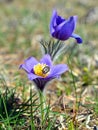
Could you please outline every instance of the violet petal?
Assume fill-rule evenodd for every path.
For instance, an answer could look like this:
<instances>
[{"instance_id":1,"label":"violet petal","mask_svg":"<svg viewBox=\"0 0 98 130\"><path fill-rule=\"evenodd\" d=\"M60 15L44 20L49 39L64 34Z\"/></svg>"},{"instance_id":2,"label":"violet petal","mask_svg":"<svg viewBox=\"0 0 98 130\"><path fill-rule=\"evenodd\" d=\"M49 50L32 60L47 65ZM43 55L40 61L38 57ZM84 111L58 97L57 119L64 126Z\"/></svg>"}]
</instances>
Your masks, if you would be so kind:
<instances>
[{"instance_id":1,"label":"violet petal","mask_svg":"<svg viewBox=\"0 0 98 130\"><path fill-rule=\"evenodd\" d=\"M32 73L29 73L28 75L28 79L32 81L33 80L39 77L41 77Z\"/></svg>"},{"instance_id":2,"label":"violet petal","mask_svg":"<svg viewBox=\"0 0 98 130\"><path fill-rule=\"evenodd\" d=\"M20 67L21 68L28 72L28 73L31 72L32 68L33 70L34 65L38 64L38 62L34 57L30 57L24 61L24 64L21 64Z\"/></svg>"},{"instance_id":3,"label":"violet petal","mask_svg":"<svg viewBox=\"0 0 98 130\"><path fill-rule=\"evenodd\" d=\"M54 77L58 77L63 73L67 71L68 71L68 66L65 64L58 64L60 65L56 65L51 68L51 72L49 76L46 78L49 78L52 77L50 78Z\"/></svg>"},{"instance_id":4,"label":"violet petal","mask_svg":"<svg viewBox=\"0 0 98 130\"><path fill-rule=\"evenodd\" d=\"M71 37L76 39L77 43L82 43L83 42L82 38L78 35L76 34L72 34Z\"/></svg>"},{"instance_id":5,"label":"violet petal","mask_svg":"<svg viewBox=\"0 0 98 130\"><path fill-rule=\"evenodd\" d=\"M51 66L52 65L52 61L50 55L46 54L40 61L40 63L47 64L45 65Z\"/></svg>"},{"instance_id":6,"label":"violet petal","mask_svg":"<svg viewBox=\"0 0 98 130\"><path fill-rule=\"evenodd\" d=\"M59 31L57 38L60 40L66 40L71 36L74 31L76 23L75 24L76 18L77 17L73 16L71 17L67 20L64 22L66 23L62 22L64 23L63 26L59 25L57 27L55 31L56 31L60 30Z\"/></svg>"},{"instance_id":7,"label":"violet petal","mask_svg":"<svg viewBox=\"0 0 98 130\"><path fill-rule=\"evenodd\" d=\"M50 22L50 32L51 34L55 31L54 26L58 25L57 24L56 21L57 13L54 9L52 15Z\"/></svg>"}]
</instances>

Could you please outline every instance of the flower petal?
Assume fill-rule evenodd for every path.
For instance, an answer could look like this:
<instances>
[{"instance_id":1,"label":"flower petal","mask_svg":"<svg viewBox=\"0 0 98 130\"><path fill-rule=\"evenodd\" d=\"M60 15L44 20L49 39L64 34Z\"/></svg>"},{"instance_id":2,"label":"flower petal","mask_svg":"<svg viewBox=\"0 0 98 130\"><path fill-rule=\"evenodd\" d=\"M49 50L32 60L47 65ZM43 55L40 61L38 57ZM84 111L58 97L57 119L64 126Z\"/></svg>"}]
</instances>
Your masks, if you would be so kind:
<instances>
[{"instance_id":1,"label":"flower petal","mask_svg":"<svg viewBox=\"0 0 98 130\"><path fill-rule=\"evenodd\" d=\"M39 77L39 76L36 75L32 73L29 73L28 75L28 79L32 81L33 80Z\"/></svg>"},{"instance_id":2,"label":"flower petal","mask_svg":"<svg viewBox=\"0 0 98 130\"><path fill-rule=\"evenodd\" d=\"M62 39L59 39L59 34L61 30L61 28L65 25L66 21L63 22L57 26L55 27L55 31L51 33L52 36L60 40Z\"/></svg>"},{"instance_id":3,"label":"flower petal","mask_svg":"<svg viewBox=\"0 0 98 130\"><path fill-rule=\"evenodd\" d=\"M44 56L43 57L40 61L40 63L47 64L45 65L51 66L52 65L52 61L50 55L47 54Z\"/></svg>"},{"instance_id":4,"label":"flower petal","mask_svg":"<svg viewBox=\"0 0 98 130\"><path fill-rule=\"evenodd\" d=\"M74 30L75 30L78 18L78 16L72 16L74 17L74 21L75 25L74 26Z\"/></svg>"},{"instance_id":5,"label":"flower petal","mask_svg":"<svg viewBox=\"0 0 98 130\"><path fill-rule=\"evenodd\" d=\"M34 57L30 57L24 61L24 64L21 64L19 68L21 68L28 72L29 73L30 73L34 66L34 65L38 64L38 62Z\"/></svg>"},{"instance_id":6,"label":"flower petal","mask_svg":"<svg viewBox=\"0 0 98 130\"><path fill-rule=\"evenodd\" d=\"M61 26L61 24L57 26L56 30L55 31L59 32L57 38L60 40L66 40L71 36L74 31L76 24L76 22L77 16L71 16L67 21L66 19L65 23L63 22Z\"/></svg>"},{"instance_id":7,"label":"flower petal","mask_svg":"<svg viewBox=\"0 0 98 130\"><path fill-rule=\"evenodd\" d=\"M51 68L51 72L49 76L47 78L51 77L49 78L58 77L63 73L67 71L68 71L68 66L65 64L58 64L60 65L56 65Z\"/></svg>"},{"instance_id":8,"label":"flower petal","mask_svg":"<svg viewBox=\"0 0 98 130\"><path fill-rule=\"evenodd\" d=\"M26 66L25 64L21 64L19 67L19 69L24 69L28 74L30 71Z\"/></svg>"},{"instance_id":9,"label":"flower petal","mask_svg":"<svg viewBox=\"0 0 98 130\"><path fill-rule=\"evenodd\" d=\"M58 15L56 19L56 24L58 25L65 21L65 19Z\"/></svg>"},{"instance_id":10,"label":"flower petal","mask_svg":"<svg viewBox=\"0 0 98 130\"><path fill-rule=\"evenodd\" d=\"M42 91L43 91L46 85L50 80L49 79L45 79L37 78L33 80L33 81L38 89Z\"/></svg>"},{"instance_id":11,"label":"flower petal","mask_svg":"<svg viewBox=\"0 0 98 130\"><path fill-rule=\"evenodd\" d=\"M52 16L50 22L50 32L51 34L55 31L54 26L56 26L56 22L57 14L56 10L53 10Z\"/></svg>"},{"instance_id":12,"label":"flower petal","mask_svg":"<svg viewBox=\"0 0 98 130\"><path fill-rule=\"evenodd\" d=\"M83 42L82 38L78 35L76 34L72 34L71 37L76 39L77 43L82 43Z\"/></svg>"}]
</instances>

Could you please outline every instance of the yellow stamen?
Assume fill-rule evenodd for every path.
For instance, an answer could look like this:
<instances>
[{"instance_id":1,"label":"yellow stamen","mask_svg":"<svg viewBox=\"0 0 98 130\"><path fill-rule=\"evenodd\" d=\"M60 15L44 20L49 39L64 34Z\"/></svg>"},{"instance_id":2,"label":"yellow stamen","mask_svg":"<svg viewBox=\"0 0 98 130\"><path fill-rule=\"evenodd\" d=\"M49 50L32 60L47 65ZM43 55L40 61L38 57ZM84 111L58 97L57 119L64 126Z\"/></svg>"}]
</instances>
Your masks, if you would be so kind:
<instances>
[{"instance_id":1,"label":"yellow stamen","mask_svg":"<svg viewBox=\"0 0 98 130\"><path fill-rule=\"evenodd\" d=\"M38 64L34 66L34 72L36 75L44 77L44 78L48 76L50 70L45 73L43 71L44 68L48 66L46 64L42 64L38 63Z\"/></svg>"}]
</instances>

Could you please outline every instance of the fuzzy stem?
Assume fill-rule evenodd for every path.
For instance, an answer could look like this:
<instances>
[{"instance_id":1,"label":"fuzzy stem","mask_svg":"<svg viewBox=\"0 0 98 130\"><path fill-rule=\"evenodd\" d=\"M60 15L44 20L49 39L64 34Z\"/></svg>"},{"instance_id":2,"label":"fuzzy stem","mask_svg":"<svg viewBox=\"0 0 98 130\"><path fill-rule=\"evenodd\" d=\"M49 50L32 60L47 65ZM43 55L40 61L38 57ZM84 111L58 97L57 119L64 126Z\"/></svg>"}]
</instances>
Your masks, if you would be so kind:
<instances>
[{"instance_id":1,"label":"fuzzy stem","mask_svg":"<svg viewBox=\"0 0 98 130\"><path fill-rule=\"evenodd\" d=\"M39 96L40 106L41 118L41 126L43 126L44 119L45 115L44 108L45 110L45 102L43 92L39 90L38 93L39 91Z\"/></svg>"}]
</instances>

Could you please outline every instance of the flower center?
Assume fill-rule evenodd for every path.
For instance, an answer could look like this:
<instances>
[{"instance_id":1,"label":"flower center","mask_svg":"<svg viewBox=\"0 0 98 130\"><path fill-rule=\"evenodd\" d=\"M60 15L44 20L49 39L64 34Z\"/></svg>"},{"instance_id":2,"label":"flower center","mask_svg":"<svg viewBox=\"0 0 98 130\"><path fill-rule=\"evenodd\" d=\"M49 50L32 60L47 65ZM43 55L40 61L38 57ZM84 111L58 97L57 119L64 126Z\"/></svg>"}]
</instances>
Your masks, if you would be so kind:
<instances>
[{"instance_id":1,"label":"flower center","mask_svg":"<svg viewBox=\"0 0 98 130\"><path fill-rule=\"evenodd\" d=\"M34 66L34 72L36 75L44 77L44 78L47 77L50 71L50 67L48 65L44 64L42 64L38 63L38 64Z\"/></svg>"}]
</instances>

